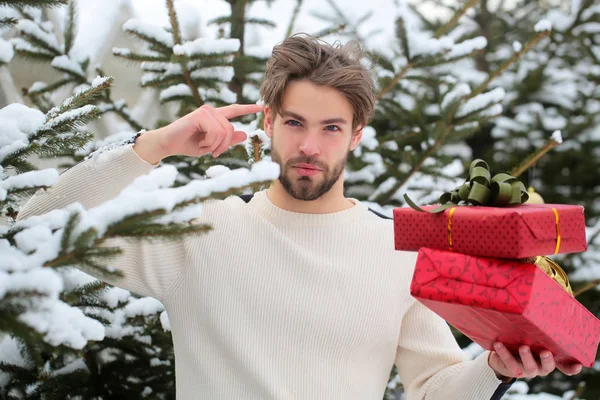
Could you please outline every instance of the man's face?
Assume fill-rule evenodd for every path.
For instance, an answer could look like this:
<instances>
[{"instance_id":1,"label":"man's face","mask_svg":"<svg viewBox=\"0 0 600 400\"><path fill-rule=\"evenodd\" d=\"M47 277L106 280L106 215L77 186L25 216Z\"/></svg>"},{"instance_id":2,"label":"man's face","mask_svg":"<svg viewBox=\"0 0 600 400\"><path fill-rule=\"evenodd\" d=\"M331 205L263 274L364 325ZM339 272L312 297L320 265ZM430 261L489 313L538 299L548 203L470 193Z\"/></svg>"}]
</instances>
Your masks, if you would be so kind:
<instances>
[{"instance_id":1,"label":"man's face","mask_svg":"<svg viewBox=\"0 0 600 400\"><path fill-rule=\"evenodd\" d=\"M281 169L279 180L288 193L295 199L308 201L317 199L327 192L336 184L343 184L341 177L345 167L349 151L353 150L358 144L362 135L362 129L352 130L353 110L348 100L336 89L315 85L307 81L294 81L287 86L283 99L283 105L279 115L274 115L268 107L265 108L265 130L271 140L271 158L280 165Z\"/></svg>"}]
</instances>

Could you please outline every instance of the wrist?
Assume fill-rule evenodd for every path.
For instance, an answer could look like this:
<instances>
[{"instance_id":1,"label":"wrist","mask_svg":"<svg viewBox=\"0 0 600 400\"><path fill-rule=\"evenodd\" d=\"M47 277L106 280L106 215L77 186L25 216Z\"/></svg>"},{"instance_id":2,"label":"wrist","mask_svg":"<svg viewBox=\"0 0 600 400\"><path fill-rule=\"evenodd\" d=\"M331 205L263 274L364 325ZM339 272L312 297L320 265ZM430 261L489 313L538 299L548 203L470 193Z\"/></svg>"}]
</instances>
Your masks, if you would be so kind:
<instances>
[{"instance_id":1,"label":"wrist","mask_svg":"<svg viewBox=\"0 0 600 400\"><path fill-rule=\"evenodd\" d=\"M158 164L163 159L169 156L165 151L160 139L161 137L159 130L152 130L154 131L149 131L136 138L133 149L141 159L151 164Z\"/></svg>"}]
</instances>

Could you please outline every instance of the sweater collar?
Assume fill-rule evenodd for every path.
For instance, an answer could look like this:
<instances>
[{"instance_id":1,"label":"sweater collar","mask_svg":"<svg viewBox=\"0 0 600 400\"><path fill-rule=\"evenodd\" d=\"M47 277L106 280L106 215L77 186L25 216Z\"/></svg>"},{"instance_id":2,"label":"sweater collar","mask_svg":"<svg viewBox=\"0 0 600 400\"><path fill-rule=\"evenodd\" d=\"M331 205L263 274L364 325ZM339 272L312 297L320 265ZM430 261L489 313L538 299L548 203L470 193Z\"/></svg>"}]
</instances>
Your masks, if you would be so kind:
<instances>
[{"instance_id":1,"label":"sweater collar","mask_svg":"<svg viewBox=\"0 0 600 400\"><path fill-rule=\"evenodd\" d=\"M275 224L294 226L333 226L346 223L368 215L368 207L355 198L347 198L356 205L351 208L337 212L321 214L305 213L294 212L285 210L277 206L268 198L266 189L255 193L248 205L253 209Z\"/></svg>"}]
</instances>

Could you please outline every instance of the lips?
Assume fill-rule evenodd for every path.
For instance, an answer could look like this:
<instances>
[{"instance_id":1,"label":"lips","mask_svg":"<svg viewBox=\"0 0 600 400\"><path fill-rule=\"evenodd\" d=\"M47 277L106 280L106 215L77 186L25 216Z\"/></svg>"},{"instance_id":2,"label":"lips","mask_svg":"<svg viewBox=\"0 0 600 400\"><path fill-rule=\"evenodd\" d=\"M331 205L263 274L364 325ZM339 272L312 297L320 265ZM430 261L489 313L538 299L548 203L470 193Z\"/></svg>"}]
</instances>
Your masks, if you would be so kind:
<instances>
[{"instance_id":1,"label":"lips","mask_svg":"<svg viewBox=\"0 0 600 400\"><path fill-rule=\"evenodd\" d=\"M315 175L321 172L321 169L313 165L309 164L297 164L293 167L296 172L302 176L307 176L307 177Z\"/></svg>"},{"instance_id":2,"label":"lips","mask_svg":"<svg viewBox=\"0 0 600 400\"><path fill-rule=\"evenodd\" d=\"M297 164L293 166L295 167L295 168L307 170L315 170L319 171L322 170L314 165L308 164Z\"/></svg>"}]
</instances>

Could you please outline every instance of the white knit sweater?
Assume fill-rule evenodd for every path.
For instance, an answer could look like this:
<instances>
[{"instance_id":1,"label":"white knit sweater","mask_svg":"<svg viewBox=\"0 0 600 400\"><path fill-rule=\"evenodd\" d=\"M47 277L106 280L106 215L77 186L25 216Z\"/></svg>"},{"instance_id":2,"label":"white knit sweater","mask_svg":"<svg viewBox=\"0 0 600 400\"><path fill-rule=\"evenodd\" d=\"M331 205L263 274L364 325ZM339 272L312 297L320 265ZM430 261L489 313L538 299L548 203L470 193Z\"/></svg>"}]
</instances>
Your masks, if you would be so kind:
<instances>
[{"instance_id":1,"label":"white knit sweater","mask_svg":"<svg viewBox=\"0 0 600 400\"><path fill-rule=\"evenodd\" d=\"M213 225L213 231L174 242L135 243L111 239L106 245L118 245L125 251L113 265L125 274L124 278L109 283L142 295L155 297L165 304L171 325L175 351L177 400L274 399L381 400L394 362L407 392L407 399L464 400L488 400L501 383L487 363L488 351L470 362L457 344L446 322L411 297L409 288L417 253L394 251L393 222L376 216L363 204L353 199L356 207L331 214L304 214L285 211L272 204L263 190L247 204L237 197L207 203L197 221ZM151 171L154 166L141 159L129 144L85 161L63 173L53 188L38 191L20 211L19 220L79 201L87 209L114 197L137 177Z\"/></svg>"}]
</instances>

